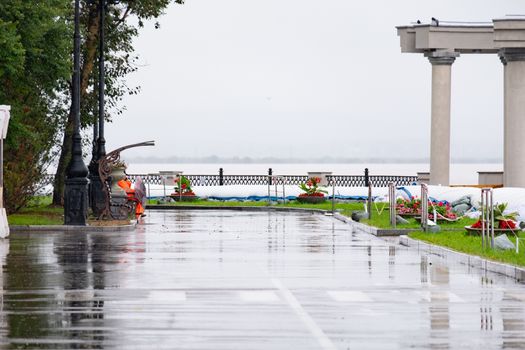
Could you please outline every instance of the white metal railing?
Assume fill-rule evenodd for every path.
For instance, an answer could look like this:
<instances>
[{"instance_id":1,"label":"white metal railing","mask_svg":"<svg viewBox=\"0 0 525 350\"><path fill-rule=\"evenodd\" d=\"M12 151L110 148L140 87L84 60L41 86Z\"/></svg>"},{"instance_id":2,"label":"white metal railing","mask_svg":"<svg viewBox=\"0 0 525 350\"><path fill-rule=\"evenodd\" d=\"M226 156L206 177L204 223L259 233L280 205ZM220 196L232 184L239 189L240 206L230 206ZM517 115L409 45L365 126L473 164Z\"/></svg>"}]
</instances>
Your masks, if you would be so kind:
<instances>
[{"instance_id":1,"label":"white metal railing","mask_svg":"<svg viewBox=\"0 0 525 350\"><path fill-rule=\"evenodd\" d=\"M494 211L493 192L493 188L481 188L481 218L482 230L481 234L482 240L482 248L484 249L488 247L490 238L490 246L493 250L494 246Z\"/></svg>"},{"instance_id":2,"label":"white metal railing","mask_svg":"<svg viewBox=\"0 0 525 350\"><path fill-rule=\"evenodd\" d=\"M388 193L389 203L390 217L390 221L391 227L396 228L396 198L395 194L396 188L395 184L391 181L388 185Z\"/></svg>"},{"instance_id":3,"label":"white metal railing","mask_svg":"<svg viewBox=\"0 0 525 350\"><path fill-rule=\"evenodd\" d=\"M268 175L268 203L272 203L272 194L273 192L275 198L282 198L284 204L285 202L286 204L286 193L285 191L286 179L284 176L272 175Z\"/></svg>"}]
</instances>

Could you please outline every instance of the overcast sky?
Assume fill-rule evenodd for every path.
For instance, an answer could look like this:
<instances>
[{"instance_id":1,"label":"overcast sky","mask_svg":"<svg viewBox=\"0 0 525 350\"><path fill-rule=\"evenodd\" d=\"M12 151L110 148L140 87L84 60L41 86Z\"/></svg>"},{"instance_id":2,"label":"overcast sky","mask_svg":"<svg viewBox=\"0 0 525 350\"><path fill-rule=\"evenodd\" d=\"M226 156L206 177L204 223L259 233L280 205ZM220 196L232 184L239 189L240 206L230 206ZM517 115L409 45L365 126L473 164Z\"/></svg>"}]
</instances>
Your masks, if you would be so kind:
<instances>
[{"instance_id":1,"label":"overcast sky","mask_svg":"<svg viewBox=\"0 0 525 350\"><path fill-rule=\"evenodd\" d=\"M125 144L155 139L156 147L126 151L128 157L153 155L201 157L205 156L294 157L303 158L330 155L337 157L378 157L387 156L427 157L429 153L431 64L420 54L401 54L395 26L409 24L418 19L427 24L432 16L441 20L462 21L486 21L509 14L525 13L521 0L442 0L438 1L404 0L357 1L343 0L187 0L185 5L171 5L160 19L161 28L156 31L151 23L145 27L134 45L143 65L138 72L128 78L129 84L142 86L141 94L125 98L127 111L106 127L107 151ZM503 103L503 68L496 55L463 55L452 66L452 157L484 157L502 157Z\"/></svg>"}]
</instances>

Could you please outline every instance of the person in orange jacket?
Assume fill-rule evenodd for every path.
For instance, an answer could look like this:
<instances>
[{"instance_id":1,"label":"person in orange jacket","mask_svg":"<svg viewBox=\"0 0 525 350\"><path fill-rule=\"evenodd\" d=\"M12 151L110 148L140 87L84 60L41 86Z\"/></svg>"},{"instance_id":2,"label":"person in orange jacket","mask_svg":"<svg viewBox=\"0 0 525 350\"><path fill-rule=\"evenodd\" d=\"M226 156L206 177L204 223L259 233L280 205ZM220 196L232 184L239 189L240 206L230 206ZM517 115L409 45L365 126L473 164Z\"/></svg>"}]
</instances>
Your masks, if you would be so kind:
<instances>
[{"instance_id":1,"label":"person in orange jacket","mask_svg":"<svg viewBox=\"0 0 525 350\"><path fill-rule=\"evenodd\" d=\"M122 188L126 193L128 197L128 200L134 201L136 203L135 214L137 219L140 217L145 216L144 211L144 206L143 206L141 201L137 199L135 195L135 191L132 187L132 183L126 176L125 178L117 182L118 186Z\"/></svg>"}]
</instances>

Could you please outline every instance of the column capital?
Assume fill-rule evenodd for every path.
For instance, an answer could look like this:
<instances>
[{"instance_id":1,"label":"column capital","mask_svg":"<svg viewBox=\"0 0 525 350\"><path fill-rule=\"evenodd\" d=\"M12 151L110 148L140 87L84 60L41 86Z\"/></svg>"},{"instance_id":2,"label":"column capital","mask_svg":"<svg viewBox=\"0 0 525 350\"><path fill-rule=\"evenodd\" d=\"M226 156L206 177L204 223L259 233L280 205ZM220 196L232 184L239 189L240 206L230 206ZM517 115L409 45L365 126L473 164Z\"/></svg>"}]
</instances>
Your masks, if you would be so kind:
<instances>
[{"instance_id":1,"label":"column capital","mask_svg":"<svg viewBox=\"0 0 525 350\"><path fill-rule=\"evenodd\" d=\"M505 66L507 65L507 60L505 56L503 55L501 51L498 54L498 56L502 64Z\"/></svg>"},{"instance_id":2,"label":"column capital","mask_svg":"<svg viewBox=\"0 0 525 350\"><path fill-rule=\"evenodd\" d=\"M432 65L452 65L457 57L459 57L459 53L457 52L451 51L440 50L436 51L430 51L425 53L425 57L427 57Z\"/></svg>"},{"instance_id":3,"label":"column capital","mask_svg":"<svg viewBox=\"0 0 525 350\"><path fill-rule=\"evenodd\" d=\"M505 65L509 62L518 61L525 61L525 48L504 48L500 50L498 54L500 58L504 65Z\"/></svg>"}]
</instances>

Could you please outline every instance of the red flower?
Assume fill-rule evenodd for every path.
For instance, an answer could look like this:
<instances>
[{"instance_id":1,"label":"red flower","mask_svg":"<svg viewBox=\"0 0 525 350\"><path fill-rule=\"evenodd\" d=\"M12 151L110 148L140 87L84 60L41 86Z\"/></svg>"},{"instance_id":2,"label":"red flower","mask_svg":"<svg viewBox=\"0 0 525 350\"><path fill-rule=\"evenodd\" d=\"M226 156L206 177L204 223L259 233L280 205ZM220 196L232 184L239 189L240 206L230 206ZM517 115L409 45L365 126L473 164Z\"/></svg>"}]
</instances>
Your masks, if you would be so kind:
<instances>
[{"instance_id":1,"label":"red flower","mask_svg":"<svg viewBox=\"0 0 525 350\"><path fill-rule=\"evenodd\" d=\"M482 222L483 221L479 220L477 222L470 226L473 228L482 228Z\"/></svg>"},{"instance_id":2,"label":"red flower","mask_svg":"<svg viewBox=\"0 0 525 350\"><path fill-rule=\"evenodd\" d=\"M500 220L499 223L499 228L502 229L512 229L516 228L514 221L510 220Z\"/></svg>"}]
</instances>

